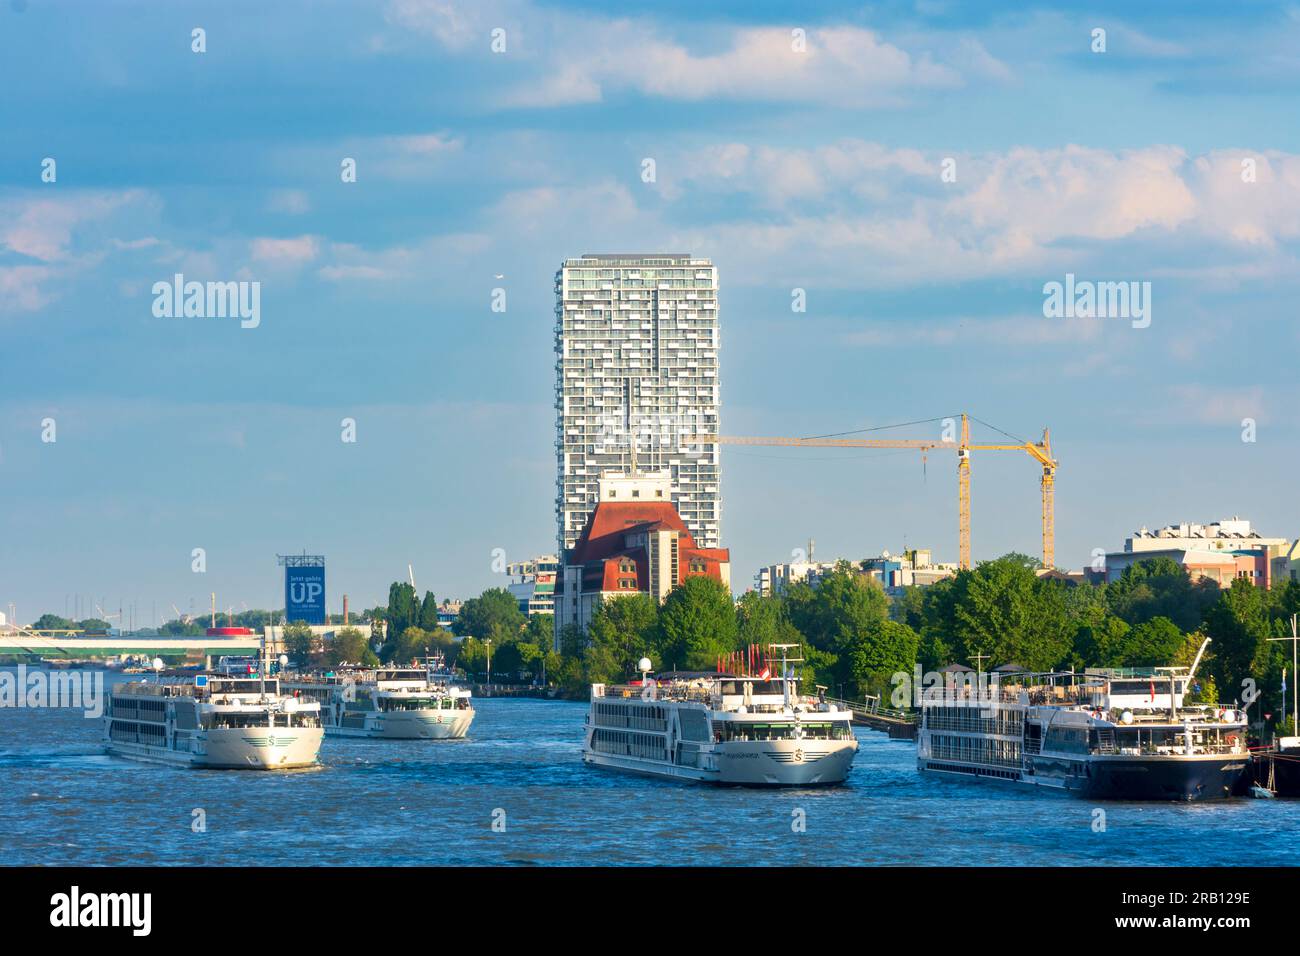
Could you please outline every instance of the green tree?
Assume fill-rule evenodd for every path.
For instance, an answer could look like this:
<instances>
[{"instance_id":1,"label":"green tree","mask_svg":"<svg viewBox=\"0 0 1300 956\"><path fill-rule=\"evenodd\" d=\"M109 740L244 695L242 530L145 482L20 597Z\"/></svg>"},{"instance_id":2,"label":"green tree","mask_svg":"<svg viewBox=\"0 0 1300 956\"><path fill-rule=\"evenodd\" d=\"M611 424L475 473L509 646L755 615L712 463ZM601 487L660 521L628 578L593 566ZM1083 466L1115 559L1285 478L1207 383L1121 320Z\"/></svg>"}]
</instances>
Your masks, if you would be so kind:
<instances>
[{"instance_id":1,"label":"green tree","mask_svg":"<svg viewBox=\"0 0 1300 956\"><path fill-rule=\"evenodd\" d=\"M1039 578L1025 562L1024 556L1011 555L1006 558L983 562L976 569L958 572L954 586L953 621L952 633L958 652L968 660L980 653L990 655L986 667L1013 662L1032 670L1050 670L1065 661L1072 649L1073 634L1069 634L1061 583Z\"/></svg>"},{"instance_id":2,"label":"green tree","mask_svg":"<svg viewBox=\"0 0 1300 956\"><path fill-rule=\"evenodd\" d=\"M1171 558L1163 556L1139 560L1125 569L1118 580L1109 583L1106 587L1106 596L1112 611L1133 627L1158 616L1168 617L1180 630L1190 631L1199 626L1205 612L1218 598L1218 587L1210 580L1201 580L1194 583L1185 569Z\"/></svg>"},{"instance_id":3,"label":"green tree","mask_svg":"<svg viewBox=\"0 0 1300 956\"><path fill-rule=\"evenodd\" d=\"M387 624L386 635L388 641L398 640L408 628L419 626L419 607L414 588L408 583L395 581L390 585L388 605L385 617ZM391 656L389 651L380 656Z\"/></svg>"},{"instance_id":4,"label":"green tree","mask_svg":"<svg viewBox=\"0 0 1300 956\"><path fill-rule=\"evenodd\" d=\"M905 586L898 595L891 600L889 611L891 619L907 625L919 633L925 623L925 602L926 588L918 586Z\"/></svg>"},{"instance_id":5,"label":"green tree","mask_svg":"<svg viewBox=\"0 0 1300 956\"><path fill-rule=\"evenodd\" d=\"M490 637L497 641L516 637L525 625L526 618L519 608L518 599L501 587L484 591L479 597L465 601L453 625L453 632L460 636L472 636L481 640Z\"/></svg>"},{"instance_id":6,"label":"green tree","mask_svg":"<svg viewBox=\"0 0 1300 956\"><path fill-rule=\"evenodd\" d=\"M345 627L337 631L324 649L324 661L327 666L336 667L345 663L362 663L369 648L368 640L360 630L352 627Z\"/></svg>"},{"instance_id":7,"label":"green tree","mask_svg":"<svg viewBox=\"0 0 1300 956\"><path fill-rule=\"evenodd\" d=\"M1270 646L1267 642L1271 629L1262 592L1246 579L1236 579L1231 587L1221 593L1218 601L1205 613L1204 632L1213 639L1215 675L1219 687L1240 700L1245 680L1262 676Z\"/></svg>"},{"instance_id":8,"label":"green tree","mask_svg":"<svg viewBox=\"0 0 1300 956\"><path fill-rule=\"evenodd\" d=\"M1185 642L1184 634L1168 617L1158 616L1136 625L1130 633L1124 661L1125 666L1140 667L1171 666L1174 659Z\"/></svg>"},{"instance_id":9,"label":"green tree","mask_svg":"<svg viewBox=\"0 0 1300 956\"><path fill-rule=\"evenodd\" d=\"M728 589L718 580L701 576L689 578L670 592L658 614L658 657L662 664L688 669L712 670L718 657L737 648L737 624L733 603Z\"/></svg>"},{"instance_id":10,"label":"green tree","mask_svg":"<svg viewBox=\"0 0 1300 956\"><path fill-rule=\"evenodd\" d=\"M50 613L44 613L31 627L37 630L69 630L73 629L74 622Z\"/></svg>"},{"instance_id":11,"label":"green tree","mask_svg":"<svg viewBox=\"0 0 1300 956\"><path fill-rule=\"evenodd\" d=\"M919 649L920 637L910 626L888 619L875 621L850 644L841 658L843 665L841 672L852 695L859 697L872 693L887 697L893 685L892 676L898 672L912 673Z\"/></svg>"},{"instance_id":12,"label":"green tree","mask_svg":"<svg viewBox=\"0 0 1300 956\"><path fill-rule=\"evenodd\" d=\"M282 639L285 652L295 666L305 668L316 664L319 641L305 622L298 621L285 625L282 632Z\"/></svg>"},{"instance_id":13,"label":"green tree","mask_svg":"<svg viewBox=\"0 0 1300 956\"><path fill-rule=\"evenodd\" d=\"M432 631L438 627L438 606L434 595L431 591L427 591L421 604L419 616L419 626L426 631Z\"/></svg>"},{"instance_id":14,"label":"green tree","mask_svg":"<svg viewBox=\"0 0 1300 956\"><path fill-rule=\"evenodd\" d=\"M655 645L658 611L657 603L650 595L640 593L606 599L595 612L587 631L588 645L586 653L588 676L592 682L609 682L629 678L636 673L637 664L642 657L651 657L653 668L658 669L660 663Z\"/></svg>"},{"instance_id":15,"label":"green tree","mask_svg":"<svg viewBox=\"0 0 1300 956\"><path fill-rule=\"evenodd\" d=\"M786 619L782 599L777 596L764 597L753 591L747 591L738 601L735 608L738 630L738 642L740 646L757 645L764 647L779 641L782 630L782 626Z\"/></svg>"},{"instance_id":16,"label":"green tree","mask_svg":"<svg viewBox=\"0 0 1300 956\"><path fill-rule=\"evenodd\" d=\"M554 615L542 614L534 614L528 617L524 632L520 639L526 642L546 651L550 651L554 643Z\"/></svg>"},{"instance_id":17,"label":"green tree","mask_svg":"<svg viewBox=\"0 0 1300 956\"><path fill-rule=\"evenodd\" d=\"M433 635L418 627L411 626L395 637L391 636L386 640L380 656L385 663L407 665L429 655L435 646Z\"/></svg>"},{"instance_id":18,"label":"green tree","mask_svg":"<svg viewBox=\"0 0 1300 956\"><path fill-rule=\"evenodd\" d=\"M1129 652L1131 627L1125 621L1117 616L1107 613L1094 623L1085 624L1077 630L1075 645L1076 667L1125 667L1125 659Z\"/></svg>"},{"instance_id":19,"label":"green tree","mask_svg":"<svg viewBox=\"0 0 1300 956\"><path fill-rule=\"evenodd\" d=\"M789 618L799 632L805 636L810 644L820 650L840 654L871 626L887 618L889 603L881 586L871 578L845 570L838 569L822 578L815 588L803 582L791 587L787 596Z\"/></svg>"}]
</instances>

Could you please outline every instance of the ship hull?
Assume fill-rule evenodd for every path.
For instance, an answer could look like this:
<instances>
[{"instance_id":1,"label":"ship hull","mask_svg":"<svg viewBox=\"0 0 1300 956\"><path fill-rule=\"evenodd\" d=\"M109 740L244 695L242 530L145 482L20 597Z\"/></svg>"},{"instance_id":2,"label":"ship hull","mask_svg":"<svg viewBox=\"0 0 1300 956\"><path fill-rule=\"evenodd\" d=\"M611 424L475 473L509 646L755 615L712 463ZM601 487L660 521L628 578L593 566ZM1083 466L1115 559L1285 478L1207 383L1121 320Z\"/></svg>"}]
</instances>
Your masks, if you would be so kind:
<instances>
[{"instance_id":1,"label":"ship hull","mask_svg":"<svg viewBox=\"0 0 1300 956\"><path fill-rule=\"evenodd\" d=\"M105 741L106 752L112 755L145 762L194 768L272 770L298 769L316 766L323 734L320 728L295 727L291 728L224 728L210 730L195 740L193 751L172 750L166 747L118 741Z\"/></svg>"},{"instance_id":2,"label":"ship hull","mask_svg":"<svg viewBox=\"0 0 1300 956\"><path fill-rule=\"evenodd\" d=\"M1274 761L1274 782L1278 796L1287 797L1300 797L1300 749L1293 748L1278 752Z\"/></svg>"},{"instance_id":3,"label":"ship hull","mask_svg":"<svg viewBox=\"0 0 1300 956\"><path fill-rule=\"evenodd\" d=\"M430 710L426 711L392 712L368 718L365 727L327 726L326 731L327 736L360 738L409 740L424 739L440 740L449 739L459 739L465 737L475 715L473 710Z\"/></svg>"},{"instance_id":4,"label":"ship hull","mask_svg":"<svg viewBox=\"0 0 1300 956\"><path fill-rule=\"evenodd\" d=\"M1251 777L1252 782L1270 789L1279 797L1288 798L1300 798L1300 748L1288 748L1275 751L1271 750L1255 752Z\"/></svg>"},{"instance_id":5,"label":"ship hull","mask_svg":"<svg viewBox=\"0 0 1300 956\"><path fill-rule=\"evenodd\" d=\"M1230 798L1247 768L1245 756L1217 756L1205 758L1097 758L1078 765L1078 773L1043 772L1043 766L1030 773L944 761L921 760L918 765L922 773L958 780L1026 787L1076 795L1087 799L1156 802L1192 802Z\"/></svg>"},{"instance_id":6,"label":"ship hull","mask_svg":"<svg viewBox=\"0 0 1300 956\"><path fill-rule=\"evenodd\" d=\"M1238 782L1246 772L1248 764L1246 756L1216 756L1192 759L1178 757L1156 758L1097 758L1089 764L1090 778L1083 794L1093 799L1189 802L1230 798Z\"/></svg>"},{"instance_id":7,"label":"ship hull","mask_svg":"<svg viewBox=\"0 0 1300 956\"><path fill-rule=\"evenodd\" d=\"M584 750L584 762L591 766L669 779L709 783L723 786L786 787L832 786L842 784L846 778L857 750L857 741L834 742L823 740L733 742L701 754L697 766L678 765L669 762Z\"/></svg>"}]
</instances>

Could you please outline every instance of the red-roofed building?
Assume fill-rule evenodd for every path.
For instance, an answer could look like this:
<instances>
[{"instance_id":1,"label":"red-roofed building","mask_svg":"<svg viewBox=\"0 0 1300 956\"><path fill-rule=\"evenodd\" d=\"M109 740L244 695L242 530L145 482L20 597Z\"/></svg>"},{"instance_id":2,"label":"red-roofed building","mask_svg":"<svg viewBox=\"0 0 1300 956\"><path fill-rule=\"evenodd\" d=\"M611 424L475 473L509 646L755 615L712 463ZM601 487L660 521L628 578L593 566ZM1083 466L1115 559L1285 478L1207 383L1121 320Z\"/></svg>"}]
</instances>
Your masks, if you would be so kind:
<instances>
[{"instance_id":1,"label":"red-roofed building","mask_svg":"<svg viewBox=\"0 0 1300 956\"><path fill-rule=\"evenodd\" d=\"M572 623L585 630L604 598L643 593L662 602L671 590L692 576L710 576L730 588L730 560L728 548L699 548L673 503L666 478L641 476L601 478L600 499L573 548L565 553L555 596L557 643L561 629Z\"/></svg>"}]
</instances>

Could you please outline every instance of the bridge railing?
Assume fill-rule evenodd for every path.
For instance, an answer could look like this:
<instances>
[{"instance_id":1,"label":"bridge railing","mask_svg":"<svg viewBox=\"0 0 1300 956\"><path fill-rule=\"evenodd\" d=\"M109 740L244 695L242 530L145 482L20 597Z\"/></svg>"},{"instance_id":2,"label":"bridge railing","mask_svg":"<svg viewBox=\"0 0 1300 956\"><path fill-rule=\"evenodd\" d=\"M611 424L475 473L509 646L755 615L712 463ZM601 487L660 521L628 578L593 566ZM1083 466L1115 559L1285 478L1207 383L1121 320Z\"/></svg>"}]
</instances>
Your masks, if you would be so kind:
<instances>
[{"instance_id":1,"label":"bridge railing","mask_svg":"<svg viewBox=\"0 0 1300 956\"><path fill-rule=\"evenodd\" d=\"M836 698L827 697L826 701L853 712L855 716L860 715L880 717L885 719L909 722L915 722L916 716L914 712L895 709L880 706L880 697L870 697L860 701L853 701Z\"/></svg>"}]
</instances>

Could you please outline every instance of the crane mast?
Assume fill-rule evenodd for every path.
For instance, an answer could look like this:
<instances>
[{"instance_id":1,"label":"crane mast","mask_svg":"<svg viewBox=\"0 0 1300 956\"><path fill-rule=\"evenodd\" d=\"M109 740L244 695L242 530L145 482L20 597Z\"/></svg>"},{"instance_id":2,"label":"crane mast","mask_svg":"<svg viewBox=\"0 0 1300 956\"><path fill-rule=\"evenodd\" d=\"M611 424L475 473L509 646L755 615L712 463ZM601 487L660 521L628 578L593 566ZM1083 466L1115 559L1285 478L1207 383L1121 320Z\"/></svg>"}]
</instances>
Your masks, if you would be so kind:
<instances>
[{"instance_id":1,"label":"crane mast","mask_svg":"<svg viewBox=\"0 0 1300 956\"><path fill-rule=\"evenodd\" d=\"M914 449L924 453L934 449L951 450L957 452L958 500L958 537L959 567L965 569L971 568L971 454L974 450L989 451L1019 451L1032 457L1042 467L1041 488L1042 561L1044 569L1054 568L1054 482L1058 463L1052 456L1049 430L1045 428L1040 442L996 443L972 443L970 437L969 416L964 412L961 417L959 441L928 439L867 439L832 437L824 438L701 436L686 439L686 444L751 445L789 447L838 447L900 449Z\"/></svg>"}]
</instances>

